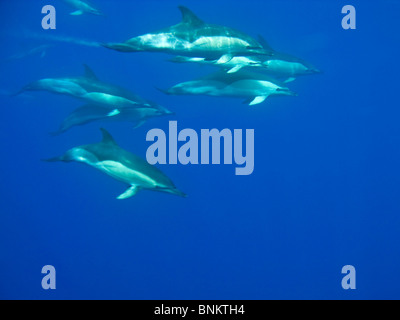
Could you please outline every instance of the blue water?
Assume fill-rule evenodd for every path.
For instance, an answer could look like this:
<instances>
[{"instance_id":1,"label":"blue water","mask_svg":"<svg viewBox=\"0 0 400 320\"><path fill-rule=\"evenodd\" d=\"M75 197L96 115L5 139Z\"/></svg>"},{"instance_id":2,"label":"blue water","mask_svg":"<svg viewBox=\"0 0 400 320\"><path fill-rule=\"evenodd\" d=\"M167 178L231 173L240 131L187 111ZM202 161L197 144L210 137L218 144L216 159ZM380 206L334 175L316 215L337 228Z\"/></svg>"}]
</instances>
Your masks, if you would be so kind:
<instances>
[{"instance_id":1,"label":"blue water","mask_svg":"<svg viewBox=\"0 0 400 320\"><path fill-rule=\"evenodd\" d=\"M107 16L69 16L72 9L59 1L1 0L1 20L0 138L0 299L399 299L400 157L400 135L398 98L400 3L396 1L350 1L357 8L357 30L343 30L341 25L343 1L171 1L120 1L92 0ZM323 74L299 78L288 86L299 96L273 98L253 108L243 104L240 99L193 96L167 96L157 90L213 72L213 66L168 63L169 55L158 53L121 53L103 48L46 40L49 35L72 37L89 41L116 42L178 23L180 14L176 7L181 4L186 5L205 21L235 28L254 36L262 34L274 49L303 58L322 70ZM234 176L234 165L165 165L160 167L189 198L184 198L144 190L131 199L119 201L114 198L126 189L123 184L89 167L75 163L47 163L40 160L61 154L71 147L101 141L100 127L107 128L123 148L144 157L149 144L145 139L147 131L153 128L168 129L168 120L178 120L178 129L255 129L255 170L251 176ZM72 110L82 105L80 100L44 92L30 92L17 97L9 97L5 93L16 91L29 82L46 77L76 76L83 73L82 63L88 63L101 80L123 86L176 112L173 117L152 119L136 130L128 123L94 123L73 129L58 137L48 136ZM57 8L57 30L41 29L41 7L48 3ZM42 44L55 44L42 59L38 54L7 62L6 57ZM57 270L57 290L43 290L41 269L52 264ZM345 264L356 267L356 290L344 290L341 284ZM39 36L26 37L27 30Z\"/></svg>"}]
</instances>

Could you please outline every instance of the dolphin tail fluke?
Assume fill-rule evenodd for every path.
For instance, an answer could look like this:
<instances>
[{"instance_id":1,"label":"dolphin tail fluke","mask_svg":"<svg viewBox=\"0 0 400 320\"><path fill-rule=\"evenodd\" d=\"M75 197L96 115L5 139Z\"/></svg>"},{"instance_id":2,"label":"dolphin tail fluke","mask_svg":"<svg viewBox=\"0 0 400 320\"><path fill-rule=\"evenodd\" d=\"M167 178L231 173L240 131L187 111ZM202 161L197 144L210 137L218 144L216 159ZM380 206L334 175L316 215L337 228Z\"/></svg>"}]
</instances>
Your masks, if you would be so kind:
<instances>
[{"instance_id":1,"label":"dolphin tail fluke","mask_svg":"<svg viewBox=\"0 0 400 320\"><path fill-rule=\"evenodd\" d=\"M130 52L141 51L136 49L132 46L124 43L101 43L101 47L102 46L106 48L122 52Z\"/></svg>"}]
</instances>

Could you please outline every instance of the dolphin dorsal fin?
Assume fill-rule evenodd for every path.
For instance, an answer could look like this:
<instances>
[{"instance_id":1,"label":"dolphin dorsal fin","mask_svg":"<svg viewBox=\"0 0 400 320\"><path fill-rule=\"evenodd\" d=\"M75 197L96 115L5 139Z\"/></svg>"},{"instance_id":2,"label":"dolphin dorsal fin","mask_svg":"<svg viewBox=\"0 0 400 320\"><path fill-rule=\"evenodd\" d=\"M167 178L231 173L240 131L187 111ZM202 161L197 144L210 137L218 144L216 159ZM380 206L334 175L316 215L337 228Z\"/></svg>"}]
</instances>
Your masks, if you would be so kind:
<instances>
[{"instance_id":1,"label":"dolphin dorsal fin","mask_svg":"<svg viewBox=\"0 0 400 320\"><path fill-rule=\"evenodd\" d=\"M100 129L101 131L103 136L102 143L106 144L110 144L117 145L116 141L114 139L111 135L106 129L102 128Z\"/></svg>"},{"instance_id":2,"label":"dolphin dorsal fin","mask_svg":"<svg viewBox=\"0 0 400 320\"><path fill-rule=\"evenodd\" d=\"M178 7L182 14L182 22L194 26L199 26L204 24L204 22L194 14L191 10L186 7L182 6L180 6Z\"/></svg>"},{"instance_id":3,"label":"dolphin dorsal fin","mask_svg":"<svg viewBox=\"0 0 400 320\"><path fill-rule=\"evenodd\" d=\"M90 79L97 80L98 80L98 78L91 68L88 65L84 64L83 67L84 65L85 73L85 77Z\"/></svg>"},{"instance_id":4,"label":"dolphin dorsal fin","mask_svg":"<svg viewBox=\"0 0 400 320\"><path fill-rule=\"evenodd\" d=\"M258 35L258 41L262 46L263 48L267 50L274 51L272 48L265 39L262 35Z\"/></svg>"}]
</instances>

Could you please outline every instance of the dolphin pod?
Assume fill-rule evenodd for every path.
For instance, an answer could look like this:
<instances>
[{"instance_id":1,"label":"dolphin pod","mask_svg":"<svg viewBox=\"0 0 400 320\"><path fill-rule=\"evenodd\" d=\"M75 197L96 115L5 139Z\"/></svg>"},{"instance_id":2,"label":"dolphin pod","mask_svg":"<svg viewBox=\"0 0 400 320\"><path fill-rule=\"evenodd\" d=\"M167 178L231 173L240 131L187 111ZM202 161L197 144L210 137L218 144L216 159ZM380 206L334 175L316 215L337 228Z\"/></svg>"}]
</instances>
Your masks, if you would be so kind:
<instances>
[{"instance_id":1,"label":"dolphin pod","mask_svg":"<svg viewBox=\"0 0 400 320\"><path fill-rule=\"evenodd\" d=\"M224 26L206 23L185 6L178 6L183 18L181 22L161 30L137 36L123 42L102 43L83 41L67 37L55 38L53 40L106 48L122 52L157 52L174 55L169 61L177 63L198 63L216 67L220 70L200 78L179 83L161 91L169 95L205 95L215 97L230 97L244 99L244 103L251 106L260 104L271 96L297 96L286 85L300 76L321 73L318 69L302 59L276 51L260 36L256 39L240 31ZM173 114L169 110L151 101L146 100L124 88L100 81L91 69L85 65L85 75L80 77L48 78L35 81L22 88L18 93L29 91L45 91L75 98L86 103L72 112L63 121L55 135L65 132L75 126L79 126L96 121L130 121L138 127L150 118ZM140 190L158 191L185 197L184 193L177 189L170 179L162 172L139 157L119 147L108 131L101 129L104 139L99 143L80 146L70 149L62 156L44 160L51 162L81 162L93 167L126 184L129 188L116 199L127 199L137 194ZM104 14L84 0L63 0L75 10L70 15L78 16L87 13L97 15ZM28 54L33 54L47 48L40 48Z\"/></svg>"},{"instance_id":2,"label":"dolphin pod","mask_svg":"<svg viewBox=\"0 0 400 320\"><path fill-rule=\"evenodd\" d=\"M297 95L281 84L293 82L298 76L321 73L315 67L303 60L296 57L278 52L271 48L263 37L259 36L257 40L242 32L223 26L206 23L185 6L178 6L183 18L180 23L164 29L135 37L121 43L107 43L102 45L107 48L122 52L159 52L178 55L170 60L171 62L182 63L189 62L217 66L223 69L228 74L237 73L244 68L250 68L255 71L260 70L271 78L267 80L256 74L243 73L237 77L219 75L216 80L214 75L210 75L207 80L202 79L180 83L167 90L161 90L168 94L187 95L204 95L230 97L243 97L249 100L249 105L254 105L265 101L267 97L274 95Z\"/></svg>"}]
</instances>

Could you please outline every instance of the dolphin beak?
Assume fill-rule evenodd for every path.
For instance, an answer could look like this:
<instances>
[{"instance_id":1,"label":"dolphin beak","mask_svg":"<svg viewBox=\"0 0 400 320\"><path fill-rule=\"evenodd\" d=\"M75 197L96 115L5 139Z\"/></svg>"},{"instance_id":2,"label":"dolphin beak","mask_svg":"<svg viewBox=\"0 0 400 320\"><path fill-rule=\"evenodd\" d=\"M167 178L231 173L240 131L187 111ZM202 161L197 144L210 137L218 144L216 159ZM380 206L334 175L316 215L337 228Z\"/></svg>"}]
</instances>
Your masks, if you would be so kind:
<instances>
[{"instance_id":1,"label":"dolphin beak","mask_svg":"<svg viewBox=\"0 0 400 320\"><path fill-rule=\"evenodd\" d=\"M160 116L165 116L176 115L176 113L171 111L167 109L162 109L164 110L160 110Z\"/></svg>"},{"instance_id":2,"label":"dolphin beak","mask_svg":"<svg viewBox=\"0 0 400 320\"><path fill-rule=\"evenodd\" d=\"M131 45L130 45L123 43L100 43L100 46L110 49L122 52L131 52L142 51L140 50L135 48Z\"/></svg>"},{"instance_id":3,"label":"dolphin beak","mask_svg":"<svg viewBox=\"0 0 400 320\"><path fill-rule=\"evenodd\" d=\"M321 74L324 73L320 70L316 68L310 68L309 71L310 74Z\"/></svg>"},{"instance_id":4,"label":"dolphin beak","mask_svg":"<svg viewBox=\"0 0 400 320\"><path fill-rule=\"evenodd\" d=\"M188 195L183 192L177 189L169 189L167 192L178 196L186 198L187 196Z\"/></svg>"}]
</instances>

